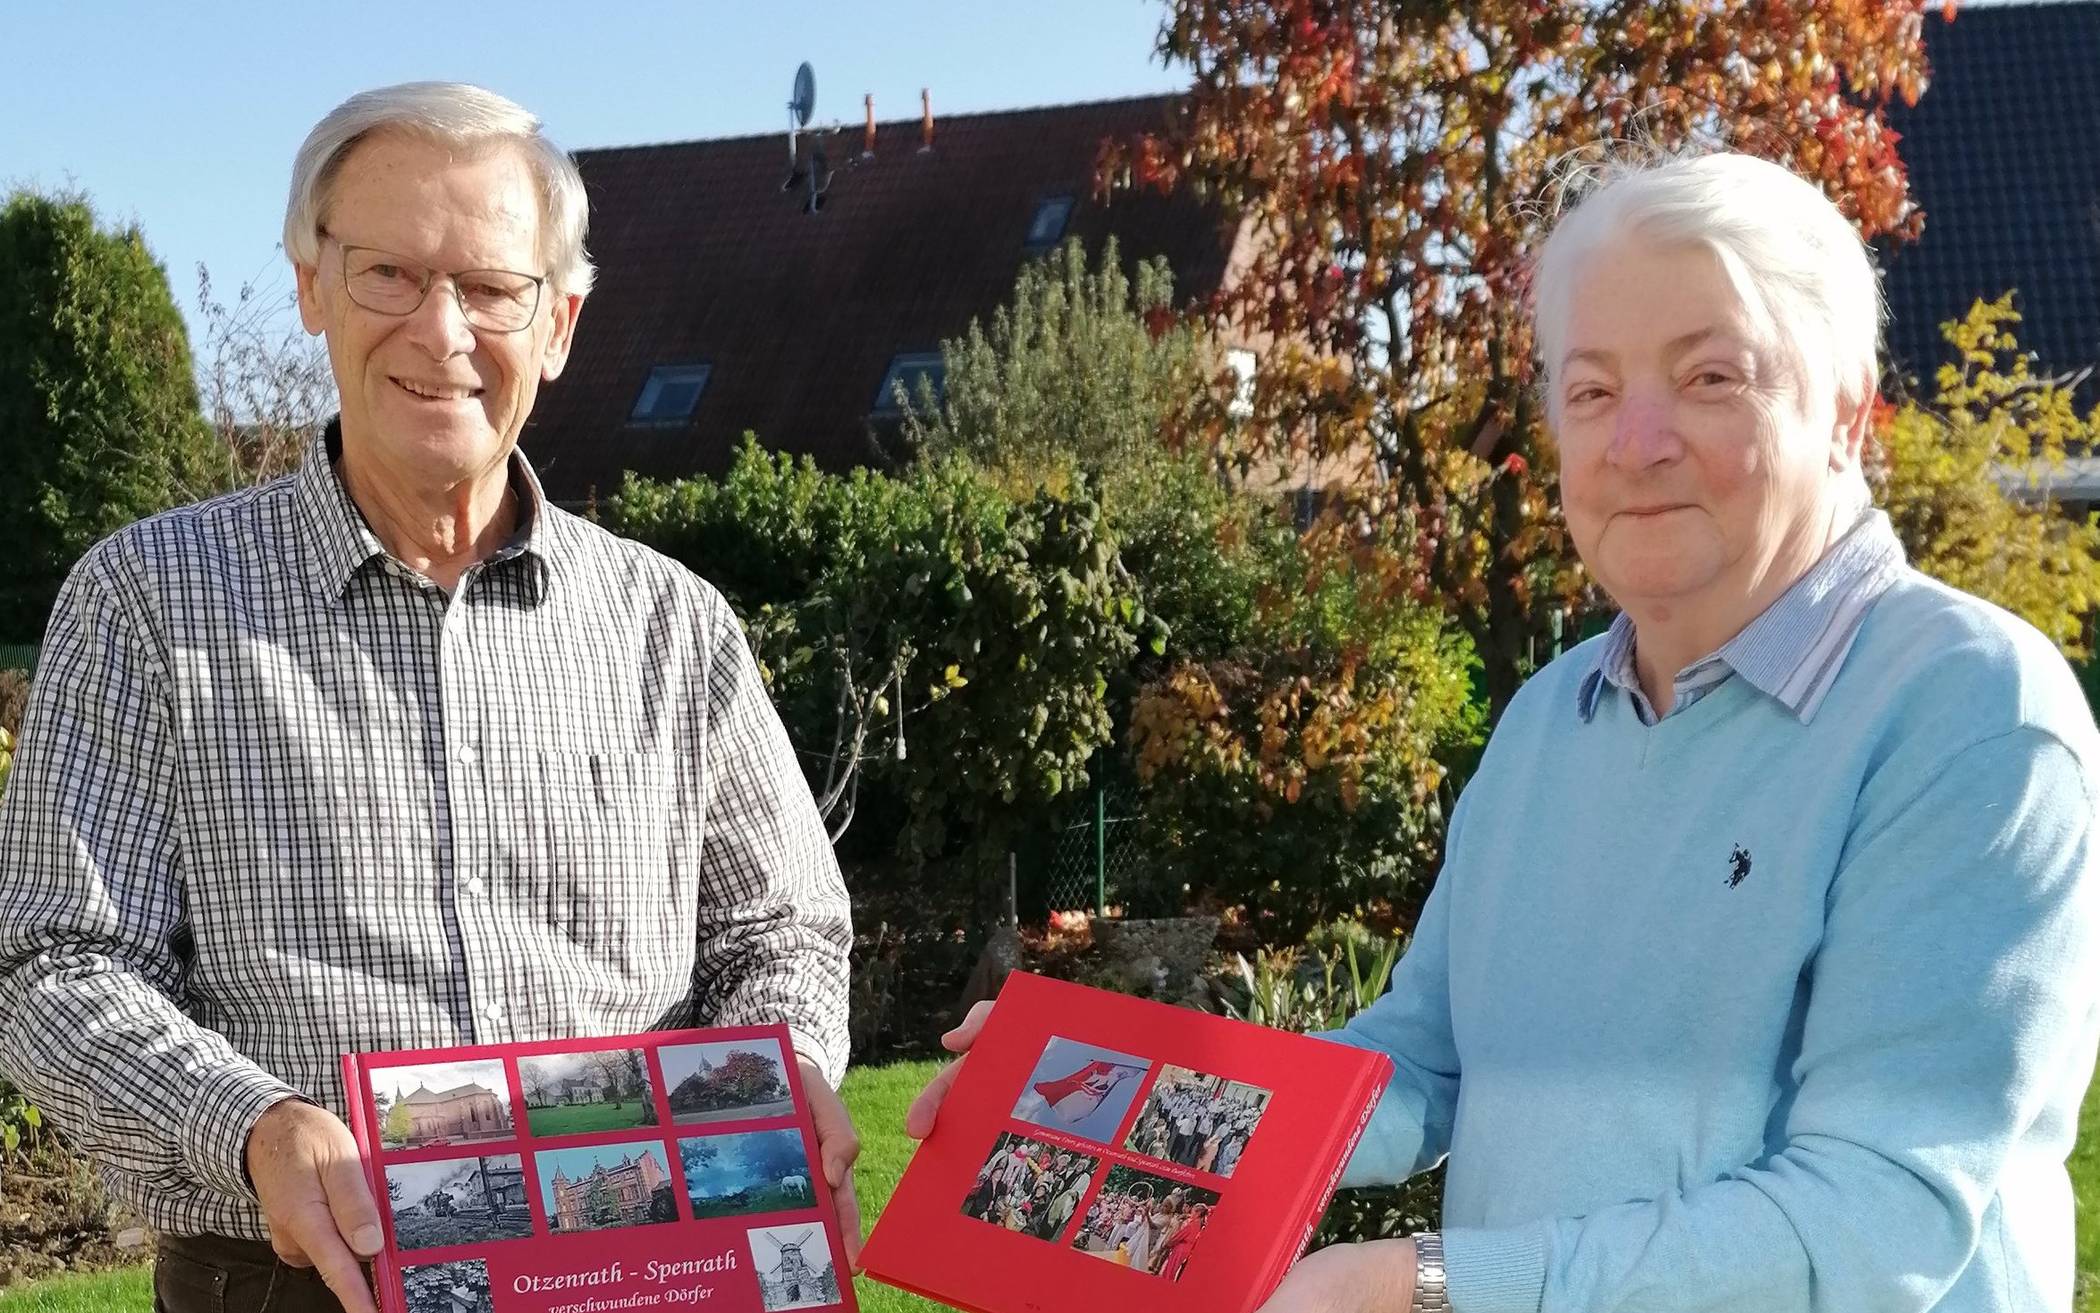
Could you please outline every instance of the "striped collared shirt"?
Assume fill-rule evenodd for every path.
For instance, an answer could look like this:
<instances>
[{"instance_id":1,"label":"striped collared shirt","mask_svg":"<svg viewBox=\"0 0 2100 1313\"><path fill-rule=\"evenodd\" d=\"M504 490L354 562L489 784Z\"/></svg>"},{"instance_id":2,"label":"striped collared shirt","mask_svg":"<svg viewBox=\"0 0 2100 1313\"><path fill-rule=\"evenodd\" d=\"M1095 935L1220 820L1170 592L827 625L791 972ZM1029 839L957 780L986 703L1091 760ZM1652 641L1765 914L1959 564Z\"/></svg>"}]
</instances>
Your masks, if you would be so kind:
<instances>
[{"instance_id":1,"label":"striped collared shirt","mask_svg":"<svg viewBox=\"0 0 2100 1313\"><path fill-rule=\"evenodd\" d=\"M1784 704L1804 725L1811 720L1836 676L1871 605L1905 568L1905 555L1884 511L1867 511L1851 530L1768 608L1717 651L1678 672L1673 681L1672 715L1683 711L1734 676ZM1623 612L1612 623L1592 671L1578 687L1578 712L1585 723L1592 718L1606 685L1625 690L1644 725L1660 720L1641 687L1635 664L1635 628Z\"/></svg>"},{"instance_id":2,"label":"striped collared shirt","mask_svg":"<svg viewBox=\"0 0 2100 1313\"><path fill-rule=\"evenodd\" d=\"M55 608L0 823L0 1066L56 1118L116 1192L162 1232L266 1238L244 1166L246 1134L266 1107L297 1092L343 1113L338 1056L351 1051L523 1041L690 1025L780 1022L834 1081L846 1062L847 899L822 823L734 615L716 591L673 562L547 504L522 456L511 466L522 528L506 548L466 571L450 595L384 552L338 480L326 438L295 476L139 522L97 546L75 568Z\"/></svg>"}]
</instances>

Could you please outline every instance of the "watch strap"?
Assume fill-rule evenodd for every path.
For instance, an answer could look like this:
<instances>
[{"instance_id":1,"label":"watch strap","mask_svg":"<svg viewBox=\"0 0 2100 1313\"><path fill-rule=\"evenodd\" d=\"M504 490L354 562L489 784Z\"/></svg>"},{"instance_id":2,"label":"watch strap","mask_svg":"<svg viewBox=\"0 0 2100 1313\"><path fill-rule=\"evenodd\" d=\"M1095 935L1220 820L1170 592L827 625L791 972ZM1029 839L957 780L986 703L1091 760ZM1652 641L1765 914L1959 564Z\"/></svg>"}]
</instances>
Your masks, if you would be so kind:
<instances>
[{"instance_id":1,"label":"watch strap","mask_svg":"<svg viewBox=\"0 0 2100 1313\"><path fill-rule=\"evenodd\" d=\"M1416 1274L1410 1313L1449 1313L1450 1307L1446 1286L1446 1274L1442 1242L1439 1233L1431 1231L1417 1234L1414 1238L1416 1253Z\"/></svg>"}]
</instances>

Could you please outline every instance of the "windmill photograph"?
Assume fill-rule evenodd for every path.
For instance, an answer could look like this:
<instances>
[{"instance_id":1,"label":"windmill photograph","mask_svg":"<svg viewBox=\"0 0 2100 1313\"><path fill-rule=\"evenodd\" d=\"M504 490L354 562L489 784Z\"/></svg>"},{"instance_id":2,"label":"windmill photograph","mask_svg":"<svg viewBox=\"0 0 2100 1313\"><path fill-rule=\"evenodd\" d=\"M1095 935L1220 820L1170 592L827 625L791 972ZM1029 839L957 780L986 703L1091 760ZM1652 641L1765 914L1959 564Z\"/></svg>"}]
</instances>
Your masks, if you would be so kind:
<instances>
[{"instance_id":1,"label":"windmill photograph","mask_svg":"<svg viewBox=\"0 0 2100 1313\"><path fill-rule=\"evenodd\" d=\"M769 1313L779 1310L822 1307L840 1302L840 1291L827 1236L821 1227L813 1225L794 1225L750 1230L747 1234L760 1284L764 1309Z\"/></svg>"}]
</instances>

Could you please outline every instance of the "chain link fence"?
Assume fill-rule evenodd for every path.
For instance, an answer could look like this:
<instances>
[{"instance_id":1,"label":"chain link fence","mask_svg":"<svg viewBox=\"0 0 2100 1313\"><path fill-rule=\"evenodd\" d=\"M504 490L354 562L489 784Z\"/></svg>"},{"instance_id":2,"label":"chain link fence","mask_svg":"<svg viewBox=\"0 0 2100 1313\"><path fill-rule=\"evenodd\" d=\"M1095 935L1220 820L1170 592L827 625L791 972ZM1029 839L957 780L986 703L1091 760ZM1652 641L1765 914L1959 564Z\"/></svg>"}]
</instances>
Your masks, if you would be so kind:
<instances>
[{"instance_id":1,"label":"chain link fence","mask_svg":"<svg viewBox=\"0 0 2100 1313\"><path fill-rule=\"evenodd\" d=\"M1136 840L1136 798L1134 788L1112 786L1093 788L1066 819L1043 836L1035 855L1035 884L1048 911L1099 910L1118 902L1118 886L1136 871L1142 858Z\"/></svg>"}]
</instances>

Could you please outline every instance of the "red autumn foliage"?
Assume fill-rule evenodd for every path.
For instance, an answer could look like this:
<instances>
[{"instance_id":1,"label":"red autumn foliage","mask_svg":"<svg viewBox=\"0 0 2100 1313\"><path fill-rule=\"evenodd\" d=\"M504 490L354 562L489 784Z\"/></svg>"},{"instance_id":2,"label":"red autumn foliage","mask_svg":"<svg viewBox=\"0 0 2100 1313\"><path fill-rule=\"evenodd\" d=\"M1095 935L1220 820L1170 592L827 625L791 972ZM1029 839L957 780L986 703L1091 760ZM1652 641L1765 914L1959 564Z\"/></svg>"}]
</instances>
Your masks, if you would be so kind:
<instances>
[{"instance_id":1,"label":"red autumn foliage","mask_svg":"<svg viewBox=\"0 0 2100 1313\"><path fill-rule=\"evenodd\" d=\"M1255 415L1239 423L1222 395L1194 406L1180 427L1252 466L1286 455L1353 455L1380 470L1360 491L1389 544L1408 544L1423 577L1398 587L1440 599L1480 649L1494 705L1507 701L1550 620L1581 585L1554 504L1554 463L1536 403L1525 295L1530 260L1550 219L1550 196L1572 153L1630 137L1659 148L1722 143L1777 159L1824 186L1866 235L1913 236L1922 225L1882 109L1893 97L1912 102L1926 84L1922 34L1930 0L1697 0L1669 6L1541 0L1393 4L1391 0L1170 0L1158 50L1192 75L1186 104L1169 130L1104 151L1102 186L1195 187L1222 200L1258 237L1248 274L1197 312L1215 328L1278 343L1264 354Z\"/></svg>"}]
</instances>

